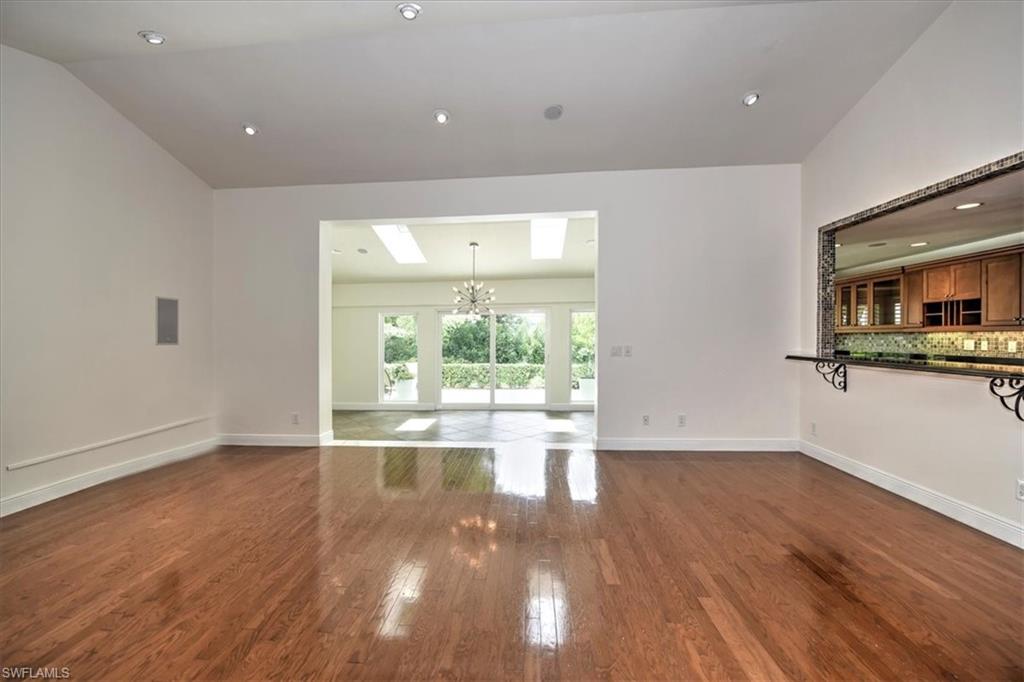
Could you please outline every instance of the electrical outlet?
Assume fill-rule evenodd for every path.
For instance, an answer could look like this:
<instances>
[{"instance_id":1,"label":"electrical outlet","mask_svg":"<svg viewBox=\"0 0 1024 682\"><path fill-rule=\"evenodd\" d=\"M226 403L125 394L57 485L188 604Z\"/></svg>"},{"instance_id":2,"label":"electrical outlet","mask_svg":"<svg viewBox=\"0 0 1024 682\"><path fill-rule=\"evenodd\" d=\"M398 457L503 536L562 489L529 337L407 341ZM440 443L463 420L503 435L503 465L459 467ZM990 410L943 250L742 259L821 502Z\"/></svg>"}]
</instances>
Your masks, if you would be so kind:
<instances>
[{"instance_id":1,"label":"electrical outlet","mask_svg":"<svg viewBox=\"0 0 1024 682\"><path fill-rule=\"evenodd\" d=\"M649 415L643 415L642 418L642 425L645 426L650 426L650 419Z\"/></svg>"},{"instance_id":2,"label":"electrical outlet","mask_svg":"<svg viewBox=\"0 0 1024 682\"><path fill-rule=\"evenodd\" d=\"M1007 348L1008 352L1014 353L1018 351L1018 342L1013 340L1007 342Z\"/></svg>"},{"instance_id":3,"label":"electrical outlet","mask_svg":"<svg viewBox=\"0 0 1024 682\"><path fill-rule=\"evenodd\" d=\"M988 351L989 349L989 343L987 339L983 339L979 341L979 347L981 351Z\"/></svg>"},{"instance_id":4,"label":"electrical outlet","mask_svg":"<svg viewBox=\"0 0 1024 682\"><path fill-rule=\"evenodd\" d=\"M685 427L687 423L687 418L686 414L679 414L677 417L677 427Z\"/></svg>"},{"instance_id":5,"label":"electrical outlet","mask_svg":"<svg viewBox=\"0 0 1024 682\"><path fill-rule=\"evenodd\" d=\"M296 425L300 423L299 417L299 413L292 413L291 416L291 424Z\"/></svg>"},{"instance_id":6,"label":"electrical outlet","mask_svg":"<svg viewBox=\"0 0 1024 682\"><path fill-rule=\"evenodd\" d=\"M616 345L611 347L611 357L621 357L623 350L622 346Z\"/></svg>"},{"instance_id":7,"label":"electrical outlet","mask_svg":"<svg viewBox=\"0 0 1024 682\"><path fill-rule=\"evenodd\" d=\"M810 425L810 434L813 436L817 436L817 426L816 422L811 422Z\"/></svg>"},{"instance_id":8,"label":"electrical outlet","mask_svg":"<svg viewBox=\"0 0 1024 682\"><path fill-rule=\"evenodd\" d=\"M1017 479L1016 499L1024 501L1024 479Z\"/></svg>"},{"instance_id":9,"label":"electrical outlet","mask_svg":"<svg viewBox=\"0 0 1024 682\"><path fill-rule=\"evenodd\" d=\"M632 346L630 345L626 345L624 346L623 347L623 356L626 357L632 357L633 353L632 352Z\"/></svg>"},{"instance_id":10,"label":"electrical outlet","mask_svg":"<svg viewBox=\"0 0 1024 682\"><path fill-rule=\"evenodd\" d=\"M971 351L975 350L975 339L963 339L963 349L966 350Z\"/></svg>"}]
</instances>

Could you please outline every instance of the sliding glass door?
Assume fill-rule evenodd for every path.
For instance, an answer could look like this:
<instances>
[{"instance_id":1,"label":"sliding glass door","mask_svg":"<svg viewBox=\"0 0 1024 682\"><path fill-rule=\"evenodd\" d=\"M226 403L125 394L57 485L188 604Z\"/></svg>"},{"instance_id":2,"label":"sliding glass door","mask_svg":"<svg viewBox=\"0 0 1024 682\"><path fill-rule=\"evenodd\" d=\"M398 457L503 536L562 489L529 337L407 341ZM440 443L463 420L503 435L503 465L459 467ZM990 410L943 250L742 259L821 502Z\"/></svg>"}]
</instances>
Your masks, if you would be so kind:
<instances>
[{"instance_id":1,"label":"sliding glass door","mask_svg":"<svg viewBox=\"0 0 1024 682\"><path fill-rule=\"evenodd\" d=\"M381 354L380 397L385 402L418 402L418 366L417 319L415 314L381 315Z\"/></svg>"},{"instance_id":2,"label":"sliding glass door","mask_svg":"<svg viewBox=\"0 0 1024 682\"><path fill-rule=\"evenodd\" d=\"M487 317L474 318L468 315L442 314L441 322L441 403L446 404L490 404L492 400L493 375L491 361L492 346L491 341L491 319Z\"/></svg>"},{"instance_id":3,"label":"sliding glass door","mask_svg":"<svg viewBox=\"0 0 1024 682\"><path fill-rule=\"evenodd\" d=\"M547 315L543 312L503 312L475 319L467 315L441 314L441 403L450 406L532 405L543 406L546 402L546 367Z\"/></svg>"},{"instance_id":4,"label":"sliding glass door","mask_svg":"<svg viewBox=\"0 0 1024 682\"><path fill-rule=\"evenodd\" d=\"M542 405L546 402L545 387L546 314L538 312L523 313L500 313L495 316L495 378L496 382L494 400L495 404L523 404Z\"/></svg>"}]
</instances>

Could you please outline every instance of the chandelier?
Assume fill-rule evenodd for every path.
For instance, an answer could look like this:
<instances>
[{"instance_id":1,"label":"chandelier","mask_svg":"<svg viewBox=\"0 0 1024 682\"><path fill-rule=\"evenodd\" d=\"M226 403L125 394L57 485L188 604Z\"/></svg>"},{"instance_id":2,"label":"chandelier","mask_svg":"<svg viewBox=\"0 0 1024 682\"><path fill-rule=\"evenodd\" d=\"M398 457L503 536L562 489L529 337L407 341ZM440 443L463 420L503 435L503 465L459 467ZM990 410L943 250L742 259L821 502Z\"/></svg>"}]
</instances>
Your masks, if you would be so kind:
<instances>
[{"instance_id":1,"label":"chandelier","mask_svg":"<svg viewBox=\"0 0 1024 682\"><path fill-rule=\"evenodd\" d=\"M494 293L494 287L484 292L484 282L476 282L476 251L479 247L478 242L471 242L469 245L472 250L472 278L467 282L463 282L463 289L453 285L452 289L456 295L453 302L458 306L452 310L453 314L465 314L474 319L493 313L487 305L495 300Z\"/></svg>"}]
</instances>

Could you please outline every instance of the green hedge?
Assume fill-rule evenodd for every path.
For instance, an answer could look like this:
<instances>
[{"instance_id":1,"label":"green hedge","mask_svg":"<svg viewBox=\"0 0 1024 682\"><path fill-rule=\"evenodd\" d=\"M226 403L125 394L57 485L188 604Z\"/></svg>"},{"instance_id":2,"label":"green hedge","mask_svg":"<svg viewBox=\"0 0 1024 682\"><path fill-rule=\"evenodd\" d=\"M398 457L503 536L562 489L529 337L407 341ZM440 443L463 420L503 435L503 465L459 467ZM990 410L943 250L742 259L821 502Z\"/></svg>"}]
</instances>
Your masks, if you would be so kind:
<instances>
[{"instance_id":1,"label":"green hedge","mask_svg":"<svg viewBox=\"0 0 1024 682\"><path fill-rule=\"evenodd\" d=\"M446 388L488 388L490 381L490 366L486 363L452 363L442 365L442 386ZM499 386L518 388L538 387L543 385L544 373L544 364L516 363L518 364L501 364L496 366L496 378Z\"/></svg>"},{"instance_id":2,"label":"green hedge","mask_svg":"<svg viewBox=\"0 0 1024 682\"><path fill-rule=\"evenodd\" d=\"M593 363L578 363L572 365L572 379L574 382L580 379L591 379L595 377L595 375Z\"/></svg>"}]
</instances>

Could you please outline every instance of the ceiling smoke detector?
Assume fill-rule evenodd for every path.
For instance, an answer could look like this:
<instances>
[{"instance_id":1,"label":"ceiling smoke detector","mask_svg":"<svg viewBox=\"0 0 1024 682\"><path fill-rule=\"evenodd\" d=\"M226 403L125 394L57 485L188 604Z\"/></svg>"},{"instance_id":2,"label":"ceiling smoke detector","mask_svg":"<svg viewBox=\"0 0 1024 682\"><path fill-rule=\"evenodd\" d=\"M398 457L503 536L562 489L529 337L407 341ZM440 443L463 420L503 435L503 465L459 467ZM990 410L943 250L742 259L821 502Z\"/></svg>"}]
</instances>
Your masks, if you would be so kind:
<instances>
[{"instance_id":1,"label":"ceiling smoke detector","mask_svg":"<svg viewBox=\"0 0 1024 682\"><path fill-rule=\"evenodd\" d=\"M150 45L158 46L164 44L166 41L166 36L157 32L149 30L142 30L137 33L137 35Z\"/></svg>"},{"instance_id":2,"label":"ceiling smoke detector","mask_svg":"<svg viewBox=\"0 0 1024 682\"><path fill-rule=\"evenodd\" d=\"M415 20L418 16L422 8L419 4L408 2L402 2L395 7L403 18L409 21Z\"/></svg>"}]
</instances>

